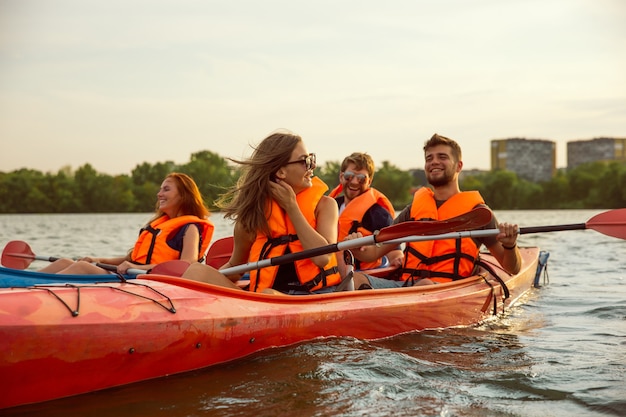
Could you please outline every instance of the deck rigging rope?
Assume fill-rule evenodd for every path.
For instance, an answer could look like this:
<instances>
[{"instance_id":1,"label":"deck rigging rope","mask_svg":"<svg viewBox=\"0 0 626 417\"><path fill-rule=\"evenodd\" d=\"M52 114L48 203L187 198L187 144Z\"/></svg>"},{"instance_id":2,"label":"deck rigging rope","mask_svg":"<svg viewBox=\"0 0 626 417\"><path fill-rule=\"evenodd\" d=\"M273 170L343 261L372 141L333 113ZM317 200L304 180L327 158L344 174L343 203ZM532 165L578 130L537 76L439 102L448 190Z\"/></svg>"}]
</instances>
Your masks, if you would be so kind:
<instances>
[{"instance_id":1,"label":"deck rigging rope","mask_svg":"<svg viewBox=\"0 0 626 417\"><path fill-rule=\"evenodd\" d=\"M58 300L66 307L73 317L79 316L80 304L80 288L107 288L134 296L140 298L151 301L173 314L176 314L176 309L171 299L159 291L146 284L126 281L125 284L146 288L164 298L166 301L165 303L153 298L118 287L105 284L90 284L84 285L70 284L66 284L62 286L54 285L37 285L26 287L28 289L43 290L54 296ZM72 288L76 289L76 308L72 309L67 302L60 297L54 290L56 288Z\"/></svg>"}]
</instances>

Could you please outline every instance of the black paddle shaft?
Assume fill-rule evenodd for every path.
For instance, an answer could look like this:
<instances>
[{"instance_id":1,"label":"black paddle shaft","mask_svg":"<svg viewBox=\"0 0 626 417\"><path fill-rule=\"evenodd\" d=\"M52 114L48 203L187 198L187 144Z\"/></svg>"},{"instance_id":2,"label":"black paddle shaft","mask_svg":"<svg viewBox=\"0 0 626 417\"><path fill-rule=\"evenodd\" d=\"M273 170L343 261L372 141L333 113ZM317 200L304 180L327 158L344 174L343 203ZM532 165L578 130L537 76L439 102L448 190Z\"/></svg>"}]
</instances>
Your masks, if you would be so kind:
<instances>
[{"instance_id":1,"label":"black paddle shaft","mask_svg":"<svg viewBox=\"0 0 626 417\"><path fill-rule=\"evenodd\" d=\"M537 233L558 231L577 230L583 230L587 228L586 223L580 223L576 224L557 225L547 226L522 227L519 230L519 234Z\"/></svg>"}]
</instances>

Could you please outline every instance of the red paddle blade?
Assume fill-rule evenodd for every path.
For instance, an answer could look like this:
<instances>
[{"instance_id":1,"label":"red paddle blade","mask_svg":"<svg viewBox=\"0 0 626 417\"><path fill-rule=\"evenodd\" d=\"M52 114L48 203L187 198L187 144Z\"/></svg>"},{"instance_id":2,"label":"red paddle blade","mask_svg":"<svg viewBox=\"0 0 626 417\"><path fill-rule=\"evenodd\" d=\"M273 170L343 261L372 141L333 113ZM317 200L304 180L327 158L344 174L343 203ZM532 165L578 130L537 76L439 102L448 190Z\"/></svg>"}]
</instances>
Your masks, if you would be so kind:
<instances>
[{"instance_id":1,"label":"red paddle blade","mask_svg":"<svg viewBox=\"0 0 626 417\"><path fill-rule=\"evenodd\" d=\"M477 207L469 212L459 216L445 220L437 221L420 221L404 222L381 229L379 233L376 237L376 242L384 242L390 240L398 239L409 236L430 235L435 235L453 232L472 230L486 226L492 220L492 214L490 210L485 207Z\"/></svg>"},{"instance_id":2,"label":"red paddle blade","mask_svg":"<svg viewBox=\"0 0 626 417\"><path fill-rule=\"evenodd\" d=\"M591 229L609 236L624 239L626 239L626 208L607 211L599 214L593 217L586 222L586 228Z\"/></svg>"},{"instance_id":3,"label":"red paddle blade","mask_svg":"<svg viewBox=\"0 0 626 417\"><path fill-rule=\"evenodd\" d=\"M226 263L231 257L234 245L234 238L231 236L216 240L210 247L207 253L206 260L206 264L213 267L213 268L218 269Z\"/></svg>"},{"instance_id":4,"label":"red paddle blade","mask_svg":"<svg viewBox=\"0 0 626 417\"><path fill-rule=\"evenodd\" d=\"M27 268L35 258L35 255L27 243L23 241L10 241L4 248L1 259L1 263L4 267L22 270Z\"/></svg>"}]
</instances>

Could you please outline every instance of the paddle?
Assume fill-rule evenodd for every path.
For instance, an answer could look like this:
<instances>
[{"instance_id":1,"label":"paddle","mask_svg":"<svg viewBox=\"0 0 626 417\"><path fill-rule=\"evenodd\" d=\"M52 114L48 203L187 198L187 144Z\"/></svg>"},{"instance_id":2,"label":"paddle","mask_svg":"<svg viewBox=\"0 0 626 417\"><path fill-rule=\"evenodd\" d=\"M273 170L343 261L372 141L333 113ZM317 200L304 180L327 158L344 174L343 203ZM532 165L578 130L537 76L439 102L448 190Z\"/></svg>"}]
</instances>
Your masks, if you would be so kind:
<instances>
[{"instance_id":1,"label":"paddle","mask_svg":"<svg viewBox=\"0 0 626 417\"><path fill-rule=\"evenodd\" d=\"M28 244L22 241L10 241L5 247L2 254L1 261L2 265L8 268L21 270L25 269L35 260L39 260L53 262L61 258L35 255ZM180 260L167 261L157 265L149 271L138 269L128 269L126 275L138 275L151 273L155 274L181 276L188 267L190 263ZM114 272L118 269L116 265L97 263L93 264L108 271Z\"/></svg>"},{"instance_id":2,"label":"paddle","mask_svg":"<svg viewBox=\"0 0 626 417\"><path fill-rule=\"evenodd\" d=\"M626 208L612 210L597 214L585 223L526 227L522 227L517 231L520 235L524 234L563 231L592 229L605 235L622 239L626 239ZM433 240L440 240L473 237L481 237L494 236L500 233L499 229L486 229L484 230L474 230L460 231L428 236L414 236L402 239L398 239L385 242L386 243L397 244L405 242L413 242Z\"/></svg>"},{"instance_id":3,"label":"paddle","mask_svg":"<svg viewBox=\"0 0 626 417\"><path fill-rule=\"evenodd\" d=\"M373 235L301 251L258 261L235 266L220 270L224 275L236 274L271 266L281 265L303 259L354 248L381 243L401 243L408 240L412 236L419 235L426 236L439 234L445 231L451 231L470 230L485 226L491 221L492 215L490 210L484 207L478 207L465 214L442 221L414 221L400 223L383 228Z\"/></svg>"}]
</instances>

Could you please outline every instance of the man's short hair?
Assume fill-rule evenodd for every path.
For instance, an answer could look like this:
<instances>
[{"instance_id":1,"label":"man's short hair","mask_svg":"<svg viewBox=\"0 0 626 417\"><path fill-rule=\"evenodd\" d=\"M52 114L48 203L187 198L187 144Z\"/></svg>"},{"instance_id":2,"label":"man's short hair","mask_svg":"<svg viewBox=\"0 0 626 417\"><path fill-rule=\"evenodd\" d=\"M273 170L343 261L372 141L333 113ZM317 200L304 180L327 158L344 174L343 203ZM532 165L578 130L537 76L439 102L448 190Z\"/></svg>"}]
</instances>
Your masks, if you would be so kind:
<instances>
[{"instance_id":1,"label":"man's short hair","mask_svg":"<svg viewBox=\"0 0 626 417\"><path fill-rule=\"evenodd\" d=\"M354 164L357 170L366 169L370 178L373 178L375 170L375 166L372 158L367 153L355 152L350 155L346 157L343 161L341 165L341 172L345 171L350 163Z\"/></svg>"},{"instance_id":2,"label":"man's short hair","mask_svg":"<svg viewBox=\"0 0 626 417\"><path fill-rule=\"evenodd\" d=\"M458 143L451 139L441 135L435 133L429 140L425 142L423 149L425 153L429 148L440 145L445 145L450 147L452 151L452 155L457 162L462 160L462 152L460 147Z\"/></svg>"}]
</instances>

